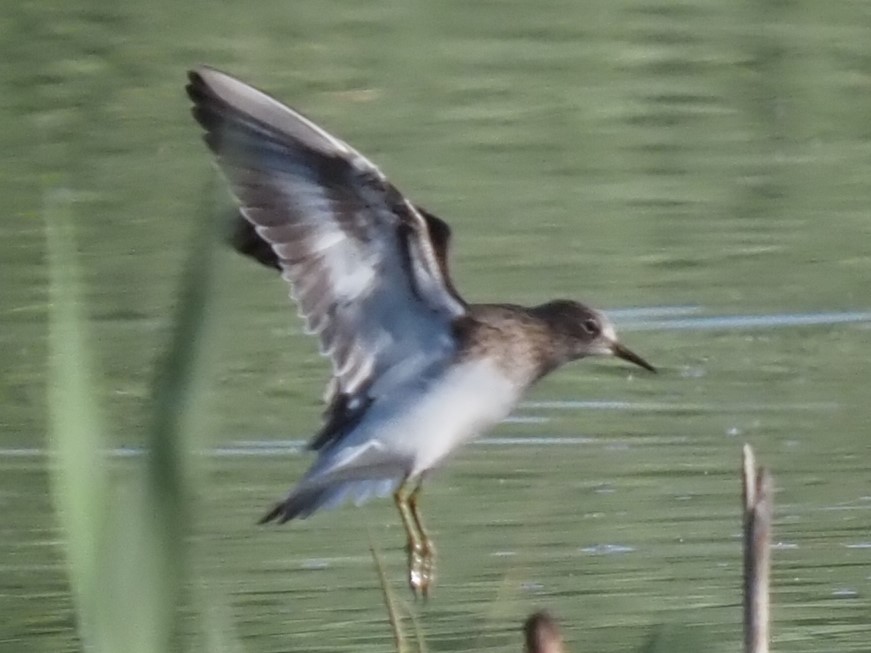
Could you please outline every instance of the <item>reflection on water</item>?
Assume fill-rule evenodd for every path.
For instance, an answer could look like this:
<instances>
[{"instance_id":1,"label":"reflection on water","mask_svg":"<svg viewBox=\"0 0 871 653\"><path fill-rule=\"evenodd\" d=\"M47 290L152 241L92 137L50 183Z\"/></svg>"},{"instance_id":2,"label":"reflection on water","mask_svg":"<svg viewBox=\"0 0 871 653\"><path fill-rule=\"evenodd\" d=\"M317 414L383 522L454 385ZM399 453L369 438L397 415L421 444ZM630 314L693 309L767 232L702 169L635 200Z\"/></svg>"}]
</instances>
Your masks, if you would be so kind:
<instances>
[{"instance_id":1,"label":"reflection on water","mask_svg":"<svg viewBox=\"0 0 871 653\"><path fill-rule=\"evenodd\" d=\"M871 312L844 312L837 313L786 314L764 315L709 316L663 320L632 320L620 325L622 329L639 331L660 330L724 330L826 325L860 323L871 323Z\"/></svg>"},{"instance_id":2,"label":"reflection on water","mask_svg":"<svg viewBox=\"0 0 871 653\"><path fill-rule=\"evenodd\" d=\"M829 411L839 409L839 404L832 402L826 402L787 404L770 403L764 404L708 404L649 402L605 401L563 400L545 401L531 401L522 403L520 408L550 410L595 410L649 412L689 412L694 413L705 412L738 413L776 411Z\"/></svg>"},{"instance_id":3,"label":"reflection on water","mask_svg":"<svg viewBox=\"0 0 871 653\"><path fill-rule=\"evenodd\" d=\"M623 321L649 319L659 317L682 316L695 314L704 310L699 306L655 306L653 307L640 307L607 309L606 314L617 322Z\"/></svg>"},{"instance_id":4,"label":"reflection on water","mask_svg":"<svg viewBox=\"0 0 871 653\"><path fill-rule=\"evenodd\" d=\"M635 548L630 546L615 544L598 544L598 545L582 547L578 550L583 553L597 555L622 554L634 552Z\"/></svg>"}]
</instances>

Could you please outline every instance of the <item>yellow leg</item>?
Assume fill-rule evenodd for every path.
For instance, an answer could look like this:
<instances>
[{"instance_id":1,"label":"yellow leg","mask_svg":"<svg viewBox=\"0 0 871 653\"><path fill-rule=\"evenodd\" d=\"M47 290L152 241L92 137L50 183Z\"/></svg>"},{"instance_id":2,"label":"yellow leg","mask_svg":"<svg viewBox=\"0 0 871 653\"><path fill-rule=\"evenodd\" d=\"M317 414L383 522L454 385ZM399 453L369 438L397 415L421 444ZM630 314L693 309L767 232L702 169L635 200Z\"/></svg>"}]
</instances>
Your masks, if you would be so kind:
<instances>
[{"instance_id":1,"label":"yellow leg","mask_svg":"<svg viewBox=\"0 0 871 653\"><path fill-rule=\"evenodd\" d=\"M434 581L435 575L435 558L436 556L435 547L429 534L423 523L419 513L418 505L418 501L422 486L422 480L420 480L415 488L408 497L408 503L412 517L420 539L421 549L421 591L425 598L428 596L430 587Z\"/></svg>"},{"instance_id":2,"label":"yellow leg","mask_svg":"<svg viewBox=\"0 0 871 653\"><path fill-rule=\"evenodd\" d=\"M426 593L427 589L423 580L423 544L417 528L417 522L410 506L407 480L403 482L394 494L394 500L400 515L407 538L408 572L408 582L413 593L417 596L420 591Z\"/></svg>"}]
</instances>

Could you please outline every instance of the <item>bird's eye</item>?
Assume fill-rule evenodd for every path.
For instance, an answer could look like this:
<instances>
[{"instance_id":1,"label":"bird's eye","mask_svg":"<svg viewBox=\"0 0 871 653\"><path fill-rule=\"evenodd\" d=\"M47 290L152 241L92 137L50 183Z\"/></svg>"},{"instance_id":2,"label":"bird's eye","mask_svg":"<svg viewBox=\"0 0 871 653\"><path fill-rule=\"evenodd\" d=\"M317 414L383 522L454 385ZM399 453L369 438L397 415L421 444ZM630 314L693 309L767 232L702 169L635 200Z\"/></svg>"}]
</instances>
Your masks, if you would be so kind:
<instances>
[{"instance_id":1,"label":"bird's eye","mask_svg":"<svg viewBox=\"0 0 871 653\"><path fill-rule=\"evenodd\" d=\"M596 320L591 318L587 318L581 323L583 328L588 334L592 336L596 336L600 333L600 329L599 325Z\"/></svg>"}]
</instances>

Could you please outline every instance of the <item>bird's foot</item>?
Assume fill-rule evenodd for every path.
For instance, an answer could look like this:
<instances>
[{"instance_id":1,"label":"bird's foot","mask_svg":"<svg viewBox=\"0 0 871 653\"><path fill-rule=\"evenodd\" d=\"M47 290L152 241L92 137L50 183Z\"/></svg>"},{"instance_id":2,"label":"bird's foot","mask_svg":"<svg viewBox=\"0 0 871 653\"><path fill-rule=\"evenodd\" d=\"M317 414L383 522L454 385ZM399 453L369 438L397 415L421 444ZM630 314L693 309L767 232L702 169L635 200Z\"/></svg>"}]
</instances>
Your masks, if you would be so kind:
<instances>
[{"instance_id":1,"label":"bird's foot","mask_svg":"<svg viewBox=\"0 0 871 653\"><path fill-rule=\"evenodd\" d=\"M434 585L435 579L435 568L436 554L435 549L431 541L425 540L422 545L421 576L424 582L422 588L422 594L425 599L429 597L430 588Z\"/></svg>"},{"instance_id":2,"label":"bird's foot","mask_svg":"<svg viewBox=\"0 0 871 653\"><path fill-rule=\"evenodd\" d=\"M408 543L408 574L409 586L416 598L421 597L427 600L435 578L434 570L435 564L434 550L431 543L417 544Z\"/></svg>"}]
</instances>

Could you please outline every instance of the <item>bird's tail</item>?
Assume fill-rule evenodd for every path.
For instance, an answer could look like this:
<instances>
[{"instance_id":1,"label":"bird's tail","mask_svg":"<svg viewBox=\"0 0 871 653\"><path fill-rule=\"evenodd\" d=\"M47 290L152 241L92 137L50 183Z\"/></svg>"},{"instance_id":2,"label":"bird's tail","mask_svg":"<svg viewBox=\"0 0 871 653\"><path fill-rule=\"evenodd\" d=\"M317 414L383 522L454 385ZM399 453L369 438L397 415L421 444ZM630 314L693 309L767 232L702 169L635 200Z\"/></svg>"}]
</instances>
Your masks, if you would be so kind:
<instances>
[{"instance_id":1,"label":"bird's tail","mask_svg":"<svg viewBox=\"0 0 871 653\"><path fill-rule=\"evenodd\" d=\"M302 486L297 488L284 500L278 503L259 520L258 525L274 521L281 524L294 519L304 519L320 510L334 508L348 501L353 501L355 505L359 505L374 497L384 497L396 491L401 479L391 478L343 481L328 485L319 485L311 487Z\"/></svg>"}]
</instances>

